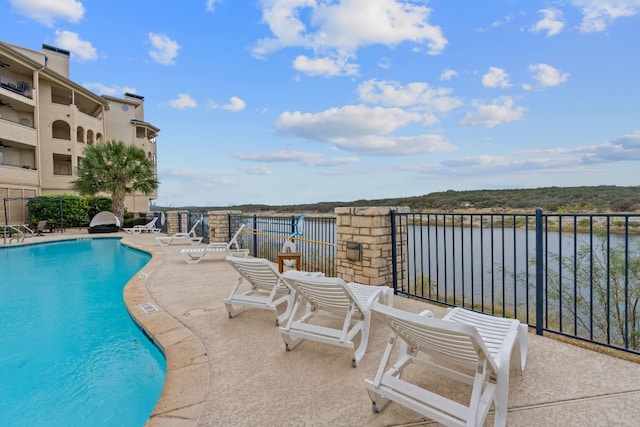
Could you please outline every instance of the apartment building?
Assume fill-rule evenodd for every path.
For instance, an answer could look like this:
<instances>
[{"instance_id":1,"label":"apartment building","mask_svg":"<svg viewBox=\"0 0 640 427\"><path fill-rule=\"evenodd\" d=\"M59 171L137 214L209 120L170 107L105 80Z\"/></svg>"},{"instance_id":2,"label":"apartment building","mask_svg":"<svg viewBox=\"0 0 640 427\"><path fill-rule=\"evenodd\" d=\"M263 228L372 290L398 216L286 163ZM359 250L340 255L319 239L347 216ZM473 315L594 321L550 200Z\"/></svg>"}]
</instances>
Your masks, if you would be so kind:
<instances>
[{"instance_id":1,"label":"apartment building","mask_svg":"<svg viewBox=\"0 0 640 427\"><path fill-rule=\"evenodd\" d=\"M76 168L82 161L84 148L88 145L110 140L119 140L142 148L157 166L156 138L160 129L144 120L144 97L126 92L122 98L96 94L71 80L69 73L70 52L43 44L41 51L35 51L0 41L0 200L5 208L0 211L1 223L23 223L26 219L25 204L27 199L43 195L60 194L73 194L69 187L76 174ZM127 197L126 208L133 212L147 212L151 200L157 198L157 194L147 195L138 194Z\"/></svg>"}]
</instances>

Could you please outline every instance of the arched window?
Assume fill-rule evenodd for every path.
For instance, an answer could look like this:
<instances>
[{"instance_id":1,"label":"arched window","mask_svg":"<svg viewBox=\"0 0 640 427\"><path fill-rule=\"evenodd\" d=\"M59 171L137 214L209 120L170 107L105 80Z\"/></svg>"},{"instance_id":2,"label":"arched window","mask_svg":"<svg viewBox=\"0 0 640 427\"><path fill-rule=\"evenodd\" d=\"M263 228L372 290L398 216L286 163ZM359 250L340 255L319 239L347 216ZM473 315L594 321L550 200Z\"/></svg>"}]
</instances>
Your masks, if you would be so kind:
<instances>
[{"instance_id":1,"label":"arched window","mask_svg":"<svg viewBox=\"0 0 640 427\"><path fill-rule=\"evenodd\" d=\"M52 125L52 137L58 139L71 140L71 129L69 124L64 121L60 120L55 120Z\"/></svg>"},{"instance_id":2,"label":"arched window","mask_svg":"<svg viewBox=\"0 0 640 427\"><path fill-rule=\"evenodd\" d=\"M87 133L87 143L89 144L93 144L94 142L94 132L92 130L88 130Z\"/></svg>"},{"instance_id":3,"label":"arched window","mask_svg":"<svg viewBox=\"0 0 640 427\"><path fill-rule=\"evenodd\" d=\"M101 133L96 133L96 138L95 138L97 143L101 143L103 138Z\"/></svg>"},{"instance_id":4,"label":"arched window","mask_svg":"<svg viewBox=\"0 0 640 427\"><path fill-rule=\"evenodd\" d=\"M76 138L77 142L84 143L84 128L80 126L78 126L76 134Z\"/></svg>"}]
</instances>

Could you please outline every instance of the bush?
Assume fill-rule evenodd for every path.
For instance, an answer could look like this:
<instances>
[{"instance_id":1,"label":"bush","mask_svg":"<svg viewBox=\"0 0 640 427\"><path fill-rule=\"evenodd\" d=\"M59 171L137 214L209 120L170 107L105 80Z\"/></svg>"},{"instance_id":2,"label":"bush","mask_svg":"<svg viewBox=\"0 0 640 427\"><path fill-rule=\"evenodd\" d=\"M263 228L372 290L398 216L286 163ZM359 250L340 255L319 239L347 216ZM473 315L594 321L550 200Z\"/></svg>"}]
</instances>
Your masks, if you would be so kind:
<instances>
[{"instance_id":1,"label":"bush","mask_svg":"<svg viewBox=\"0 0 640 427\"><path fill-rule=\"evenodd\" d=\"M99 211L111 211L111 199L107 197L89 197L61 194L63 195L52 195L39 197L29 200L28 205L30 216L30 220L34 223L45 220L54 223L58 223L62 222L68 227L84 227L89 225L91 220Z\"/></svg>"}]
</instances>

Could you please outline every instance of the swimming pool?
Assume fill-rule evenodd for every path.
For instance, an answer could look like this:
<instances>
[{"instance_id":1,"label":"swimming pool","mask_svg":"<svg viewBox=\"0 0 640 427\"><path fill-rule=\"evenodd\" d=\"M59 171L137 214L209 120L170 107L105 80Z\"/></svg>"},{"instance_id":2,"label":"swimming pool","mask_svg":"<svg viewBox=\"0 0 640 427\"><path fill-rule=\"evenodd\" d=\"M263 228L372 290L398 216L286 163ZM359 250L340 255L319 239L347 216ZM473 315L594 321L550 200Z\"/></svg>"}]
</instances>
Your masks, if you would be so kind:
<instances>
[{"instance_id":1,"label":"swimming pool","mask_svg":"<svg viewBox=\"0 0 640 427\"><path fill-rule=\"evenodd\" d=\"M150 259L149 255L121 244L118 238L97 238L0 248L0 425L21 426L85 426L89 425L142 426L150 415L160 395L164 383L166 366L164 356L147 338L130 317L123 303L123 287Z\"/></svg>"}]
</instances>

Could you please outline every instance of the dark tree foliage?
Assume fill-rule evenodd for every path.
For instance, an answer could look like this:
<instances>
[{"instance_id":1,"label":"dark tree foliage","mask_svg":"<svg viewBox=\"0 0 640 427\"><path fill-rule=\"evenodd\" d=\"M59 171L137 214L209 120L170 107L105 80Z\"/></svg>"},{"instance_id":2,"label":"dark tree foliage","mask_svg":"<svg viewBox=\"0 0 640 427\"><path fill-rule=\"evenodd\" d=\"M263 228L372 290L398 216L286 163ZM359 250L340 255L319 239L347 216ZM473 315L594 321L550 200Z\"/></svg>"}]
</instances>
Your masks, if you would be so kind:
<instances>
[{"instance_id":1,"label":"dark tree foliage","mask_svg":"<svg viewBox=\"0 0 640 427\"><path fill-rule=\"evenodd\" d=\"M203 207L184 207L190 210L238 209L247 212L291 212L332 213L336 207L366 206L408 206L413 212L426 211L464 211L469 209L482 210L501 209L507 211L533 211L537 208L541 208L548 212L564 213L571 212L597 213L614 212L640 212L640 186L586 186L584 187L549 187L525 189L458 191L451 190L426 194L421 196L367 200L320 202L312 204L270 206L266 205L246 205Z\"/></svg>"}]
</instances>

